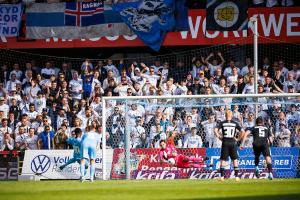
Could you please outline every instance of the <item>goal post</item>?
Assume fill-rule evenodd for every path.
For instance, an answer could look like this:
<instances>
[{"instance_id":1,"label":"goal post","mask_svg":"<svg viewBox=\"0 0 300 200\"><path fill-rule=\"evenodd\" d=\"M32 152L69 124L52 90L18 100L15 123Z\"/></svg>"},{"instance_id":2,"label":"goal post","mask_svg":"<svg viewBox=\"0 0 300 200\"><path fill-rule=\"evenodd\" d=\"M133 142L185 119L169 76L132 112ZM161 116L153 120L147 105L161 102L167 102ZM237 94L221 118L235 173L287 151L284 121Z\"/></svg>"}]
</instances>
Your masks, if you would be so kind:
<instances>
[{"instance_id":1,"label":"goal post","mask_svg":"<svg viewBox=\"0 0 300 200\"><path fill-rule=\"evenodd\" d=\"M159 119L166 117L171 125L173 119L178 119L185 126L187 116L192 116L192 121L196 115L199 121L196 121L197 133L201 138L203 143L201 147L216 147L211 145L208 136L207 128L204 124L208 119L210 115L215 116L215 122L222 121L224 110L231 109L235 114L240 113L242 116L241 127L246 126L250 126L250 116L252 112L255 117L255 113L265 118L275 135L278 128L278 116L282 111L286 117L290 113L292 105L300 106L300 93L265 93L261 94L232 94L210 95L192 95L170 96L150 96L102 97L102 138L107 138L102 140L102 156L103 160L102 164L103 180L112 179L110 171L107 167L106 158L107 148L119 149L118 151L122 157L120 166L123 166L119 170L123 175L122 177L128 179L132 178L133 165L132 160L132 153L135 148L150 148L155 149L156 146L152 144L155 137L151 131L155 124L150 124L156 121L151 118L155 118L159 109L160 115ZM141 130L146 132L141 137L147 137L151 144L143 145L135 145L136 137L132 132L133 127L135 127L135 122L141 120ZM295 124L285 124L292 130ZM184 150L184 141L181 141L180 147ZM169 135L165 134L163 139L167 139ZM198 114L193 113L192 108L196 110ZM181 132L187 133L182 128ZM181 135L182 138L187 135ZM163 130L166 132L171 130ZM278 144L273 145L278 147ZM179 135L184 133L178 133Z\"/></svg>"}]
</instances>

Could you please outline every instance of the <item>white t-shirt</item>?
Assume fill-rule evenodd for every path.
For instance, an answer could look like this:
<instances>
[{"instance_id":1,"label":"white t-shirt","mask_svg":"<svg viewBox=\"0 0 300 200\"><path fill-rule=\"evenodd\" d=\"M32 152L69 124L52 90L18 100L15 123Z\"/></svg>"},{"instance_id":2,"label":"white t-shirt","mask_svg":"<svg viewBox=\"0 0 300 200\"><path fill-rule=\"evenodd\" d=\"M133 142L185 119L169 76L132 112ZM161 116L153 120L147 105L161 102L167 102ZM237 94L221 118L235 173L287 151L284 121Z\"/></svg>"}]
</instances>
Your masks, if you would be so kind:
<instances>
[{"instance_id":1,"label":"white t-shirt","mask_svg":"<svg viewBox=\"0 0 300 200\"><path fill-rule=\"evenodd\" d=\"M25 90L26 97L27 96L29 97L29 101L30 103L34 103L35 100L37 96L37 94L40 90L39 86L37 86L33 88L29 87L28 86ZM30 94L31 91L31 96Z\"/></svg>"},{"instance_id":2,"label":"white t-shirt","mask_svg":"<svg viewBox=\"0 0 300 200\"><path fill-rule=\"evenodd\" d=\"M107 70L107 71L112 70L115 77L119 77L120 76L119 71L116 67L115 65L107 65L103 67Z\"/></svg>"},{"instance_id":3,"label":"white t-shirt","mask_svg":"<svg viewBox=\"0 0 300 200\"><path fill-rule=\"evenodd\" d=\"M132 148L136 148L139 144L140 146L141 140L142 133L143 134L145 133L145 129L141 126L135 126L137 127L132 127L130 133L131 134Z\"/></svg>"},{"instance_id":4,"label":"white t-shirt","mask_svg":"<svg viewBox=\"0 0 300 200\"><path fill-rule=\"evenodd\" d=\"M26 141L28 149L33 150L39 149L37 147L38 136L37 135L33 135L33 137L29 137L29 135L26 139Z\"/></svg>"},{"instance_id":5,"label":"white t-shirt","mask_svg":"<svg viewBox=\"0 0 300 200\"><path fill-rule=\"evenodd\" d=\"M51 75L55 75L55 70L52 68L44 68L41 70L41 74L45 74L50 76Z\"/></svg>"},{"instance_id":6,"label":"white t-shirt","mask_svg":"<svg viewBox=\"0 0 300 200\"><path fill-rule=\"evenodd\" d=\"M130 88L131 88L128 84L126 85L121 85L115 88L114 91L114 92L119 94L119 96L127 96L127 89Z\"/></svg>"},{"instance_id":7,"label":"white t-shirt","mask_svg":"<svg viewBox=\"0 0 300 200\"><path fill-rule=\"evenodd\" d=\"M25 149L26 146L25 145L26 139L27 141L28 135L25 133L21 135L17 135L16 138L15 142L18 143L20 143L20 149Z\"/></svg>"},{"instance_id":8,"label":"white t-shirt","mask_svg":"<svg viewBox=\"0 0 300 200\"><path fill-rule=\"evenodd\" d=\"M38 114L39 113L35 111L31 112L30 111L26 113L28 116L30 120L32 120L36 119L36 117Z\"/></svg>"},{"instance_id":9,"label":"white t-shirt","mask_svg":"<svg viewBox=\"0 0 300 200\"><path fill-rule=\"evenodd\" d=\"M15 71L17 70L13 70L13 72L12 70L9 77L11 78L11 75L14 74L15 74L17 79L20 80L22 77L23 72L21 70Z\"/></svg>"},{"instance_id":10,"label":"white t-shirt","mask_svg":"<svg viewBox=\"0 0 300 200\"><path fill-rule=\"evenodd\" d=\"M254 85L246 84L242 92L242 94L254 94Z\"/></svg>"},{"instance_id":11,"label":"white t-shirt","mask_svg":"<svg viewBox=\"0 0 300 200\"><path fill-rule=\"evenodd\" d=\"M150 81L148 82L152 83L150 84L156 86L157 84L157 82L160 78L160 76L156 75L150 75L144 74L143 76L148 80Z\"/></svg>"},{"instance_id":12,"label":"white t-shirt","mask_svg":"<svg viewBox=\"0 0 300 200\"><path fill-rule=\"evenodd\" d=\"M7 80L6 86L6 90L9 92L13 90L16 90L16 86L17 84L21 84L22 83L18 80L13 81L9 80L8 82Z\"/></svg>"},{"instance_id":13,"label":"white t-shirt","mask_svg":"<svg viewBox=\"0 0 300 200\"><path fill-rule=\"evenodd\" d=\"M80 90L82 90L82 84L83 86L82 79L80 79L76 80L72 79L69 84L69 88L71 89L72 94L72 98L75 99L81 99L82 93L81 95Z\"/></svg>"},{"instance_id":14,"label":"white t-shirt","mask_svg":"<svg viewBox=\"0 0 300 200\"><path fill-rule=\"evenodd\" d=\"M201 148L203 143L201 137L197 135L193 136L192 135L188 136L188 137L184 144L184 148Z\"/></svg>"}]
</instances>

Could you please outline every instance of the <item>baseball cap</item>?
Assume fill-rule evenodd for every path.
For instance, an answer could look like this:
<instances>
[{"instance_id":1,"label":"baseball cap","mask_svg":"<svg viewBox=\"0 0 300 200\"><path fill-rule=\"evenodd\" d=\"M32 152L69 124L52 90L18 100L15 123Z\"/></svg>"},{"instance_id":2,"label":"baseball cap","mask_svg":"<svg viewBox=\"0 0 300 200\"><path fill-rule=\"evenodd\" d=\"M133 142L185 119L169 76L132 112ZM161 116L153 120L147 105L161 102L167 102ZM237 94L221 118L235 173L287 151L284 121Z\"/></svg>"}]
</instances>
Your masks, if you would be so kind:
<instances>
[{"instance_id":1,"label":"baseball cap","mask_svg":"<svg viewBox=\"0 0 300 200\"><path fill-rule=\"evenodd\" d=\"M48 112L48 109L47 108L43 108L42 111L43 112Z\"/></svg>"},{"instance_id":2,"label":"baseball cap","mask_svg":"<svg viewBox=\"0 0 300 200\"><path fill-rule=\"evenodd\" d=\"M138 71L139 71L141 70L137 67L133 70Z\"/></svg>"},{"instance_id":3,"label":"baseball cap","mask_svg":"<svg viewBox=\"0 0 300 200\"><path fill-rule=\"evenodd\" d=\"M199 77L195 77L194 79L195 81L199 81L200 80Z\"/></svg>"},{"instance_id":4,"label":"baseball cap","mask_svg":"<svg viewBox=\"0 0 300 200\"><path fill-rule=\"evenodd\" d=\"M6 99L4 97L0 97L0 101L4 101Z\"/></svg>"}]
</instances>

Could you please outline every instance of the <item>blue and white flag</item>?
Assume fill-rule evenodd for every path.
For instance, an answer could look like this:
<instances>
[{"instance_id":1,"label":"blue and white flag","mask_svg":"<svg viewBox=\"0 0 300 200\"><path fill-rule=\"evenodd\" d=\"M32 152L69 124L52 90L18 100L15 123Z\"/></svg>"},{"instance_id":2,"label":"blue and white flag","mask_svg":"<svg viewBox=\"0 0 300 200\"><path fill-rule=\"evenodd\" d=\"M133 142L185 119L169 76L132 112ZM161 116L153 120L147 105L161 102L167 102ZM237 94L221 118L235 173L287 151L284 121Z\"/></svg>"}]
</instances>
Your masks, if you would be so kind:
<instances>
[{"instance_id":1,"label":"blue and white flag","mask_svg":"<svg viewBox=\"0 0 300 200\"><path fill-rule=\"evenodd\" d=\"M133 33L129 27L125 24L118 14L113 11L111 5L103 3L103 1L98 1L96 2L78 2L56 3L46 4L48 3L35 3L27 6L26 11L26 37L33 39L45 39L53 37L65 39L87 39L107 36L128 35L132 35Z\"/></svg>"},{"instance_id":2,"label":"blue and white flag","mask_svg":"<svg viewBox=\"0 0 300 200\"><path fill-rule=\"evenodd\" d=\"M124 3L117 3L113 5L113 9L120 14L121 17L124 21L142 41L153 49L153 50L158 51L160 48L167 32L173 30L175 26L174 10L175 10L175 0L139 0L134 2Z\"/></svg>"},{"instance_id":3,"label":"blue and white flag","mask_svg":"<svg viewBox=\"0 0 300 200\"><path fill-rule=\"evenodd\" d=\"M20 25L23 12L22 6L21 2L20 4L0 4L0 36L13 37L18 36L19 30Z\"/></svg>"}]
</instances>

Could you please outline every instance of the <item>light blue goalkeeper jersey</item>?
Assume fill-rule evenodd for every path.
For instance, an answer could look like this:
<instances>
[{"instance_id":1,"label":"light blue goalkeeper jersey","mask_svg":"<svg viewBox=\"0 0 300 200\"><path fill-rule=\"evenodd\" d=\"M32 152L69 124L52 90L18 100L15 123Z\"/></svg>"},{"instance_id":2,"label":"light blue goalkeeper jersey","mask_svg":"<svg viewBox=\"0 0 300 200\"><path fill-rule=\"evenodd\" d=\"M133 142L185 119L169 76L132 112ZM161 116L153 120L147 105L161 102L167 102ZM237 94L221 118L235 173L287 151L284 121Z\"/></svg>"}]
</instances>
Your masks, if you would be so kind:
<instances>
[{"instance_id":1,"label":"light blue goalkeeper jersey","mask_svg":"<svg viewBox=\"0 0 300 200\"><path fill-rule=\"evenodd\" d=\"M99 133L91 131L84 134L81 141L81 156L82 158L91 159L95 159L96 155L96 149L99 142L100 144L100 140Z\"/></svg>"}]
</instances>

